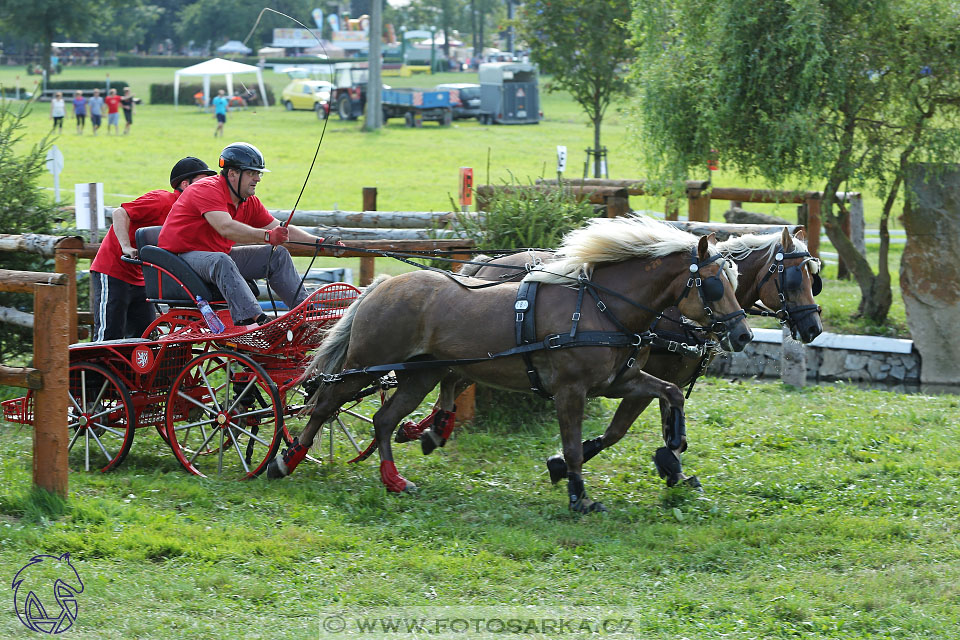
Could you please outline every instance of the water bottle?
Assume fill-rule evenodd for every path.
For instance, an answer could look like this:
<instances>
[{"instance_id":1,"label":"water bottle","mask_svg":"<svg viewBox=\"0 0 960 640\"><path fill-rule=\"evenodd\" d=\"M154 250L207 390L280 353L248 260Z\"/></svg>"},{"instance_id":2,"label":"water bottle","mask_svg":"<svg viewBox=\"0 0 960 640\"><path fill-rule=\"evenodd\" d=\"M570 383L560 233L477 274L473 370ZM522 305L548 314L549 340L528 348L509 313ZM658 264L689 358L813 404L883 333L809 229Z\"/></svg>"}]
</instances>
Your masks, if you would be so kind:
<instances>
[{"instance_id":1,"label":"water bottle","mask_svg":"<svg viewBox=\"0 0 960 640\"><path fill-rule=\"evenodd\" d=\"M213 334L219 334L223 332L225 327L221 320L211 307L209 303L204 300L201 296L197 296L196 300L200 311L207 325Z\"/></svg>"}]
</instances>

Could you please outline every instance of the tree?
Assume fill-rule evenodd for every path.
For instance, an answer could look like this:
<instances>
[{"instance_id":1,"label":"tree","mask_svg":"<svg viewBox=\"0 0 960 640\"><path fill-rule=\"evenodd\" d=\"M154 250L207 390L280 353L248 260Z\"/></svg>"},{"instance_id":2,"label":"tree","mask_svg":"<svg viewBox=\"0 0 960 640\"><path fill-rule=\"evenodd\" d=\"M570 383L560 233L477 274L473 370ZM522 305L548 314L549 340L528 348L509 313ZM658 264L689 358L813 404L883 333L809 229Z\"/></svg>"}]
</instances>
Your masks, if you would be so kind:
<instances>
[{"instance_id":1,"label":"tree","mask_svg":"<svg viewBox=\"0 0 960 640\"><path fill-rule=\"evenodd\" d=\"M547 85L547 91L566 90L581 105L594 127L594 149L599 152L601 124L607 108L616 97L628 93L629 86L622 66L634 58L635 51L628 28L631 12L631 2L627 0L592 0L588 3L577 0L535 0L525 4L521 9L518 22L520 36L530 49L532 59L538 63L542 72L553 76L552 82ZM601 171L601 159L597 155L594 175L599 178Z\"/></svg>"},{"instance_id":2,"label":"tree","mask_svg":"<svg viewBox=\"0 0 960 640\"><path fill-rule=\"evenodd\" d=\"M51 233L57 208L36 182L44 170L46 153L49 148L49 139L45 138L31 147L24 148L22 130L26 126L24 121L28 113L27 107L0 100L0 226L6 234ZM21 326L0 323L0 361L7 361L11 355L28 355L32 346L32 330ZM53 261L37 255L2 252L0 256L0 268L45 272L54 270ZM0 309L25 312L32 309L33 296L28 294L0 293Z\"/></svg>"},{"instance_id":3,"label":"tree","mask_svg":"<svg viewBox=\"0 0 960 640\"><path fill-rule=\"evenodd\" d=\"M34 39L41 44L43 68L50 78L50 66L51 44L57 36L64 39L77 38L87 35L88 30L100 20L102 15L109 15L120 0L89 0L85 2L71 2L67 0L32 0L28 2L20 2L16 0L0 0L0 22L20 35Z\"/></svg>"},{"instance_id":4,"label":"tree","mask_svg":"<svg viewBox=\"0 0 960 640\"><path fill-rule=\"evenodd\" d=\"M632 69L640 91L640 135L648 162L660 176L675 179L705 165L711 149L717 149L725 162L745 175L759 175L777 185L804 175L823 181L822 217L827 235L853 274L862 294L858 312L877 325L884 324L892 299L888 262L890 214L898 198L906 165L920 157L931 162L956 160L960 146L956 107L960 104L960 78L955 55L960 49L960 20L950 0L653 0L638 7L632 30L643 45ZM885 203L880 220L880 260L877 274L842 231L834 197L842 185L854 188L873 186Z\"/></svg>"}]
</instances>

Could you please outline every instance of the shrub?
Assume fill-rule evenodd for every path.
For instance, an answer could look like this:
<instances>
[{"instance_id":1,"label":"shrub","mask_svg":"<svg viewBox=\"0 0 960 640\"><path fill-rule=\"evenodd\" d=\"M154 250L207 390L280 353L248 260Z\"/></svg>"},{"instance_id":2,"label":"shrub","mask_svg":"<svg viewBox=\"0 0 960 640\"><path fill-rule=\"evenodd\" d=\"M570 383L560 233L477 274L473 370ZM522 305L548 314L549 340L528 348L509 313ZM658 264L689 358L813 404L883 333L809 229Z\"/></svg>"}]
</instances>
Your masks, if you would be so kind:
<instances>
[{"instance_id":1,"label":"shrub","mask_svg":"<svg viewBox=\"0 0 960 640\"><path fill-rule=\"evenodd\" d=\"M117 54L116 60L117 66L126 67L173 67L180 68L190 66L202 62L206 58L201 58L185 56L147 56L128 54Z\"/></svg>"},{"instance_id":2,"label":"shrub","mask_svg":"<svg viewBox=\"0 0 960 640\"><path fill-rule=\"evenodd\" d=\"M0 105L0 226L6 234L52 233L56 208L45 191L41 190L36 181L45 169L45 157L50 145L49 138L45 137L31 147L22 144L24 121L29 113L29 106L2 101ZM31 353L33 340L31 329L0 322L0 360L6 361L12 356L23 356ZM54 272L53 259L27 253L0 252L0 269ZM30 312L33 307L33 295L10 293L0 293L0 306Z\"/></svg>"},{"instance_id":3,"label":"shrub","mask_svg":"<svg viewBox=\"0 0 960 640\"><path fill-rule=\"evenodd\" d=\"M559 244L564 234L581 226L594 215L593 206L586 200L579 200L568 190L562 189L542 190L529 185L512 184L496 190L486 203L486 211L476 217L464 215L458 217L460 225L466 236L474 240L479 250L502 250L532 248L554 248Z\"/></svg>"},{"instance_id":4,"label":"shrub","mask_svg":"<svg viewBox=\"0 0 960 640\"><path fill-rule=\"evenodd\" d=\"M173 91L173 83L150 84L150 104L174 104ZM179 91L179 104L193 104L193 95L204 90L202 84L181 84ZM211 98L217 94L218 90L227 88L225 84L210 83L210 94ZM265 85L268 100L272 105L277 103L272 89L269 85ZM256 90L259 95L259 85L246 83L246 87ZM235 93L241 85L234 82Z\"/></svg>"}]
</instances>

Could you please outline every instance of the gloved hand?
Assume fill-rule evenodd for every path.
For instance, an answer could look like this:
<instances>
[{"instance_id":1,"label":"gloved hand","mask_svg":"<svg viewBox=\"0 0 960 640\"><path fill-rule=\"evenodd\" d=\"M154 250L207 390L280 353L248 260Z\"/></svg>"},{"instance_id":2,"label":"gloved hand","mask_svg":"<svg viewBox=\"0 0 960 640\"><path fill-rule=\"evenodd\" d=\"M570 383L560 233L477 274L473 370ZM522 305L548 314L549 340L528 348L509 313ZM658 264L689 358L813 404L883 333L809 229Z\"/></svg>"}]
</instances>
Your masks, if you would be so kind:
<instances>
[{"instance_id":1,"label":"gloved hand","mask_svg":"<svg viewBox=\"0 0 960 640\"><path fill-rule=\"evenodd\" d=\"M284 226L278 226L266 232L266 237L267 243L273 246L277 246L286 242L289 237L289 229Z\"/></svg>"}]
</instances>

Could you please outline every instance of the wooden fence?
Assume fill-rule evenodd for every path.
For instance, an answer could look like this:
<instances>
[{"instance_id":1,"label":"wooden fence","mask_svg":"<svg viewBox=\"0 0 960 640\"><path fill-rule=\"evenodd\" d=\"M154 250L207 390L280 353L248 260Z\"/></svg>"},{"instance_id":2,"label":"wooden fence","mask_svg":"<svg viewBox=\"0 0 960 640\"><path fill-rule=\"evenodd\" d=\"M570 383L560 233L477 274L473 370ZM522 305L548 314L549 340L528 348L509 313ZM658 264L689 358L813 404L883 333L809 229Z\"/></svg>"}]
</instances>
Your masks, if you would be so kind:
<instances>
[{"instance_id":1,"label":"wooden fence","mask_svg":"<svg viewBox=\"0 0 960 640\"><path fill-rule=\"evenodd\" d=\"M68 344L68 277L64 274L58 274L4 270L0 269L0 291L33 294L35 311L33 368L0 366L0 384L24 388L33 390L33 485L66 497L68 490L68 456L69 434L67 426L69 369Z\"/></svg>"}]
</instances>

